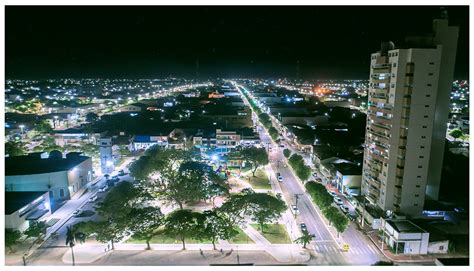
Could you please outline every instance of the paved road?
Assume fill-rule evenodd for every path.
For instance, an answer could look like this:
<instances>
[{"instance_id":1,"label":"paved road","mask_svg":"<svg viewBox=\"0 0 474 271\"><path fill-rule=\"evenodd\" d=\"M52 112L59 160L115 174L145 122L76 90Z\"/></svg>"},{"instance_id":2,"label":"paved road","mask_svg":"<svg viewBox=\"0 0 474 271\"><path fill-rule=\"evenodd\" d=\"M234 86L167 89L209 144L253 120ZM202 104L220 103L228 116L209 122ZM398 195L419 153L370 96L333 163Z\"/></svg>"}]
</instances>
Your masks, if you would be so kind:
<instances>
[{"instance_id":1,"label":"paved road","mask_svg":"<svg viewBox=\"0 0 474 271\"><path fill-rule=\"evenodd\" d=\"M351 223L347 230L341 235L341 238L335 238L330 231L320 215L317 211L301 183L287 164L282 151L283 149L272 143L272 140L260 123L256 123L257 129L260 133L261 140L264 146L271 146L272 150L270 152L271 167L274 172L278 172L283 176L283 181L279 183L283 196L286 202L291 205L296 204L295 195L298 195L298 208L300 213L296 218L296 224L305 223L310 233L315 234L315 238L311 244L311 246L318 255L323 255L325 264L338 264L343 265L347 264L362 265L369 265L385 258L373 243L362 233L356 230L356 225ZM297 152L305 158L306 163L311 164L311 160L309 154L299 152L290 146L293 152ZM348 243L350 247L349 252L343 252L339 245L343 243ZM244 102L249 105L247 100L243 97ZM285 147L289 147L287 143L284 143ZM242 87L237 88L242 92ZM254 113L254 120L256 118ZM271 174L269 176L276 176Z\"/></svg>"},{"instance_id":2,"label":"paved road","mask_svg":"<svg viewBox=\"0 0 474 271\"><path fill-rule=\"evenodd\" d=\"M52 214L50 218L57 218L61 220L48 230L47 239L40 247L33 251L27 259L28 264L33 263L38 264L50 258L62 257L67 248L65 245L65 238L67 227L78 223L82 221L94 220L95 221L99 218L95 211L95 205L102 200L110 189L106 192L98 192L99 188L105 185L107 179L103 178L99 178L96 183L92 182L88 185L88 191L81 196L70 200L62 207ZM85 217L74 217L72 214L74 210L79 209L91 211L95 214L94 215ZM131 158L125 161L112 175L117 174L119 170L123 168L130 163ZM132 181L132 177L126 175L119 178L125 181ZM94 202L88 201L93 195L97 195L98 199ZM52 237L48 238L53 231L57 233L57 238Z\"/></svg>"}]
</instances>

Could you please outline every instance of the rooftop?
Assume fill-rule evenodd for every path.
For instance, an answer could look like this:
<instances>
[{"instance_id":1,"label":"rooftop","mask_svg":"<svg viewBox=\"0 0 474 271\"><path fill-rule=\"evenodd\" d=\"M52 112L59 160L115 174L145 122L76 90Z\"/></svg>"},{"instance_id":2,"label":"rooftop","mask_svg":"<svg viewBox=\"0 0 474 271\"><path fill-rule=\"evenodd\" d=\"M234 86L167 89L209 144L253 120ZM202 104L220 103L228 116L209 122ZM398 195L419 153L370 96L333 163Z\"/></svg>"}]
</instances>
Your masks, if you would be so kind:
<instances>
[{"instance_id":1,"label":"rooftop","mask_svg":"<svg viewBox=\"0 0 474 271\"><path fill-rule=\"evenodd\" d=\"M79 155L69 155L65 158L50 157L45 159L34 155L24 155L22 156L5 157L5 175L8 176L22 175L41 174L46 173L63 171L67 171L71 169L90 158L91 157Z\"/></svg>"},{"instance_id":2,"label":"rooftop","mask_svg":"<svg viewBox=\"0 0 474 271\"><path fill-rule=\"evenodd\" d=\"M47 192L47 191L38 192L36 191L34 192L5 192L5 214L8 215L13 213L37 199Z\"/></svg>"},{"instance_id":3,"label":"rooftop","mask_svg":"<svg viewBox=\"0 0 474 271\"><path fill-rule=\"evenodd\" d=\"M408 220L386 220L387 223L391 225L394 229L401 233L412 233L427 232L418 226L412 222Z\"/></svg>"}]
</instances>

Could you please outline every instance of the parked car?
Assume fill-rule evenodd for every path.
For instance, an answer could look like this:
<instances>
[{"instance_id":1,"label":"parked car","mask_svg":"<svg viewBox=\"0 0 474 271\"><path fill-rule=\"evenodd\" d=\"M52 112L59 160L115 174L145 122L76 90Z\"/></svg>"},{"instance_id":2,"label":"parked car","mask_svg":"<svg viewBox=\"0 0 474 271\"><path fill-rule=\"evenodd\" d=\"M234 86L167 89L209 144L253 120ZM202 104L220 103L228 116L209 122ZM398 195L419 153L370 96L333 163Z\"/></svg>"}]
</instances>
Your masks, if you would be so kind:
<instances>
[{"instance_id":1,"label":"parked car","mask_svg":"<svg viewBox=\"0 0 474 271\"><path fill-rule=\"evenodd\" d=\"M78 217L82 214L83 210L81 209L77 209L73 212L73 216L76 217Z\"/></svg>"},{"instance_id":2,"label":"parked car","mask_svg":"<svg viewBox=\"0 0 474 271\"><path fill-rule=\"evenodd\" d=\"M355 214L347 213L347 215L350 221L355 221L357 219L357 215Z\"/></svg>"},{"instance_id":3,"label":"parked car","mask_svg":"<svg viewBox=\"0 0 474 271\"><path fill-rule=\"evenodd\" d=\"M305 223L300 223L300 228L302 233L308 232L307 227Z\"/></svg>"},{"instance_id":4,"label":"parked car","mask_svg":"<svg viewBox=\"0 0 474 271\"><path fill-rule=\"evenodd\" d=\"M88 201L91 202L92 202L96 201L98 197L96 196L98 195L93 195L95 196L90 197Z\"/></svg>"},{"instance_id":5,"label":"parked car","mask_svg":"<svg viewBox=\"0 0 474 271\"><path fill-rule=\"evenodd\" d=\"M300 212L299 211L299 210L296 205L291 205L291 209L292 213L296 216L297 214L298 216Z\"/></svg>"},{"instance_id":6,"label":"parked car","mask_svg":"<svg viewBox=\"0 0 474 271\"><path fill-rule=\"evenodd\" d=\"M119 171L119 176L123 176L126 175L126 174L123 169Z\"/></svg>"},{"instance_id":7,"label":"parked car","mask_svg":"<svg viewBox=\"0 0 474 271\"><path fill-rule=\"evenodd\" d=\"M312 175L314 178L318 178L316 177L318 176L316 172L313 172Z\"/></svg>"},{"instance_id":8,"label":"parked car","mask_svg":"<svg viewBox=\"0 0 474 271\"><path fill-rule=\"evenodd\" d=\"M285 145L284 144L280 144L281 149L282 148L285 148Z\"/></svg>"},{"instance_id":9,"label":"parked car","mask_svg":"<svg viewBox=\"0 0 474 271\"><path fill-rule=\"evenodd\" d=\"M334 197L337 197L337 193L336 193L333 191L329 191L329 194Z\"/></svg>"},{"instance_id":10,"label":"parked car","mask_svg":"<svg viewBox=\"0 0 474 271\"><path fill-rule=\"evenodd\" d=\"M278 181L281 182L283 181L283 178L279 172L277 172L277 175L276 173Z\"/></svg>"},{"instance_id":11,"label":"parked car","mask_svg":"<svg viewBox=\"0 0 474 271\"><path fill-rule=\"evenodd\" d=\"M282 198L282 194L280 193L276 193L276 197L280 199Z\"/></svg>"},{"instance_id":12,"label":"parked car","mask_svg":"<svg viewBox=\"0 0 474 271\"><path fill-rule=\"evenodd\" d=\"M338 205L342 205L343 203L343 201L338 197L334 197L334 202Z\"/></svg>"},{"instance_id":13,"label":"parked car","mask_svg":"<svg viewBox=\"0 0 474 271\"><path fill-rule=\"evenodd\" d=\"M344 205L340 205L340 209L341 209L343 213L348 213L349 211L349 207L348 207Z\"/></svg>"},{"instance_id":14,"label":"parked car","mask_svg":"<svg viewBox=\"0 0 474 271\"><path fill-rule=\"evenodd\" d=\"M97 191L100 192L106 192L108 190L108 186L106 185L102 187Z\"/></svg>"}]
</instances>

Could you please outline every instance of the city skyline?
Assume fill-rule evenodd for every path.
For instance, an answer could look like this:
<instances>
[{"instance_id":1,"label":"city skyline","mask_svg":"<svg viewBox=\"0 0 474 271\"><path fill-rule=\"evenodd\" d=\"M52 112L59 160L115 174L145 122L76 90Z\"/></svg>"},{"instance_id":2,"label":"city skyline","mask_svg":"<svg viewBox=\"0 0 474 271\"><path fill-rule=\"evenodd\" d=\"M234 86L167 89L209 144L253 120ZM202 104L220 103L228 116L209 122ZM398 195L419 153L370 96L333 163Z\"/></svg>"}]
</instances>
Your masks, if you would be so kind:
<instances>
[{"instance_id":1,"label":"city skyline","mask_svg":"<svg viewBox=\"0 0 474 271\"><path fill-rule=\"evenodd\" d=\"M335 7L327 6L293 7L179 7L167 6L139 7L60 7L28 7L6 6L6 79L88 78L156 78L169 76L190 78L279 77L310 79L367 79L369 74L370 53L379 50L380 42L392 40L396 46L402 45L405 36L422 34L431 32L431 20L441 16L441 8L437 6L378 6ZM466 79L468 75L468 9L458 6L446 6L451 24L460 27L460 39L454 75L454 79ZM383 24L371 23L371 18L378 19L391 17Z\"/></svg>"}]
</instances>

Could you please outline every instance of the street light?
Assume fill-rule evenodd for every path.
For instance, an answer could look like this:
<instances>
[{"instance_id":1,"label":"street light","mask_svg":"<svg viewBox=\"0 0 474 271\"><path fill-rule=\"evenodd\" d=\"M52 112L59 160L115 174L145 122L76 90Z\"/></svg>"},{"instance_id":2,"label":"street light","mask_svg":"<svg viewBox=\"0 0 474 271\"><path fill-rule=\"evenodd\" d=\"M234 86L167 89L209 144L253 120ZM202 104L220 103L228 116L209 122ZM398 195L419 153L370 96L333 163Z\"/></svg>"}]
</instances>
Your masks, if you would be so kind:
<instances>
[{"instance_id":1,"label":"street light","mask_svg":"<svg viewBox=\"0 0 474 271\"><path fill-rule=\"evenodd\" d=\"M24 132L25 125L19 125L19 128L21 129L21 133L23 136Z\"/></svg>"}]
</instances>

